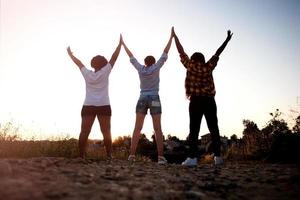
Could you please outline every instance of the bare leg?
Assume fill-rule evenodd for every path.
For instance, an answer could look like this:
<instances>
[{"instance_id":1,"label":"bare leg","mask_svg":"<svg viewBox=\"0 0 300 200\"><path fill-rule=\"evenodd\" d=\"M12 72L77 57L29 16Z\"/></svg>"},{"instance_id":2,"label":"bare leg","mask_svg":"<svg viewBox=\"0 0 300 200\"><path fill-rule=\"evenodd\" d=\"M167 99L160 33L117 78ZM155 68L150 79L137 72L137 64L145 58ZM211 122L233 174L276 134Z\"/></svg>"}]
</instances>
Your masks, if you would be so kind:
<instances>
[{"instance_id":1,"label":"bare leg","mask_svg":"<svg viewBox=\"0 0 300 200\"><path fill-rule=\"evenodd\" d=\"M83 116L82 119L81 130L79 138L79 150L80 156L81 158L85 158L86 148L88 137L90 133L93 123L95 119L95 116Z\"/></svg>"},{"instance_id":2,"label":"bare leg","mask_svg":"<svg viewBox=\"0 0 300 200\"><path fill-rule=\"evenodd\" d=\"M111 151L112 146L111 131L111 116L101 116L97 115L97 116L100 126L101 131L103 135L105 148L106 148L106 152L108 157L111 157L112 152Z\"/></svg>"},{"instance_id":3,"label":"bare leg","mask_svg":"<svg viewBox=\"0 0 300 200\"><path fill-rule=\"evenodd\" d=\"M158 156L163 156L163 137L161 127L161 114L154 114L156 115L152 115L153 126L155 133L155 137L157 146Z\"/></svg>"},{"instance_id":4,"label":"bare leg","mask_svg":"<svg viewBox=\"0 0 300 200\"><path fill-rule=\"evenodd\" d=\"M145 114L139 113L136 114L136 119L135 126L132 138L131 143L130 155L135 155L138 142L139 141L140 133L142 129L145 117Z\"/></svg>"}]
</instances>

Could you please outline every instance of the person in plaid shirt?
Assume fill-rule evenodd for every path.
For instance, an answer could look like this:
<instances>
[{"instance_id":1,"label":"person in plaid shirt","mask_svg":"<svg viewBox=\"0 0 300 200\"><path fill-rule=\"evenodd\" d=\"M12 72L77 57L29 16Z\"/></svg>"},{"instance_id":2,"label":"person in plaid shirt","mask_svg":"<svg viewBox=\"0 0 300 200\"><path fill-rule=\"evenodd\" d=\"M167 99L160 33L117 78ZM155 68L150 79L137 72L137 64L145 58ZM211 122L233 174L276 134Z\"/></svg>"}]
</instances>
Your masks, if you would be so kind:
<instances>
[{"instance_id":1,"label":"person in plaid shirt","mask_svg":"<svg viewBox=\"0 0 300 200\"><path fill-rule=\"evenodd\" d=\"M211 135L212 145L214 156L214 161L216 165L223 164L223 160L220 156L220 145L221 145L218 125L217 112L216 102L214 97L216 92L212 73L217 64L220 55L233 35L229 29L227 32L227 37L223 44L219 48L213 56L206 62L203 54L199 52L194 53L190 59L185 52L174 30L173 31L173 36L174 36L177 49L180 55L181 61L187 71L186 76L185 82L186 96L190 101L189 106L190 126L190 130L188 138L188 142L190 147L189 157L181 165L190 166L197 166L197 144L201 121L204 114L206 119L208 128Z\"/></svg>"}]
</instances>

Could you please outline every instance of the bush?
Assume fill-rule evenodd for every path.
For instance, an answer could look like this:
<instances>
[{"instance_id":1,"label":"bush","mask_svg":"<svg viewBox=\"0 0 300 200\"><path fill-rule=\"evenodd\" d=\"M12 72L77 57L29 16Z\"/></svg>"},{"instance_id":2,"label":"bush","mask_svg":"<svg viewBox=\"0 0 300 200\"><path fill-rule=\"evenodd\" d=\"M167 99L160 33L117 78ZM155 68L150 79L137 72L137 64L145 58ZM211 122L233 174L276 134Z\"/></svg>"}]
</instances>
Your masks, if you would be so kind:
<instances>
[{"instance_id":1,"label":"bush","mask_svg":"<svg viewBox=\"0 0 300 200\"><path fill-rule=\"evenodd\" d=\"M271 150L269 155L268 160L274 162L293 162L300 163L300 158L299 154L300 150L300 134L286 134L280 133L282 134L278 134L273 137L273 141L271 146Z\"/></svg>"},{"instance_id":2,"label":"bush","mask_svg":"<svg viewBox=\"0 0 300 200\"><path fill-rule=\"evenodd\" d=\"M3 125L4 124L0 124L0 141L13 141L20 140L20 138L18 134L19 128L14 126L12 122L8 122Z\"/></svg>"}]
</instances>

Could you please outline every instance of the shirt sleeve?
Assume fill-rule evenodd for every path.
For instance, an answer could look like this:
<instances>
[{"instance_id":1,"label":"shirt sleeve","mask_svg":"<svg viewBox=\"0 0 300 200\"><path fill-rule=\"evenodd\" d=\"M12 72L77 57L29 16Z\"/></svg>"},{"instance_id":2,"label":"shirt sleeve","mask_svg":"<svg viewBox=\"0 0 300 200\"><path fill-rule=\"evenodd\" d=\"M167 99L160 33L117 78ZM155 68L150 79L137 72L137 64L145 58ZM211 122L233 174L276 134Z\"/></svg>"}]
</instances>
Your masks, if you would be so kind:
<instances>
[{"instance_id":1,"label":"shirt sleeve","mask_svg":"<svg viewBox=\"0 0 300 200\"><path fill-rule=\"evenodd\" d=\"M89 72L89 71L86 67L82 67L81 70L80 70L84 78L86 78L88 76Z\"/></svg>"},{"instance_id":2,"label":"shirt sleeve","mask_svg":"<svg viewBox=\"0 0 300 200\"><path fill-rule=\"evenodd\" d=\"M167 53L163 52L163 53L158 61L157 60L156 66L159 68L161 68L167 59L168 57Z\"/></svg>"},{"instance_id":3,"label":"shirt sleeve","mask_svg":"<svg viewBox=\"0 0 300 200\"><path fill-rule=\"evenodd\" d=\"M181 62L184 66L185 68L189 68L190 59L189 58L186 54L180 54Z\"/></svg>"},{"instance_id":4,"label":"shirt sleeve","mask_svg":"<svg viewBox=\"0 0 300 200\"><path fill-rule=\"evenodd\" d=\"M101 77L103 76L107 76L111 71L112 67L111 64L108 63L106 66L102 67L99 71L95 72L91 70L89 70L85 67L83 67L81 68L81 72L85 80L91 83L92 83L96 81Z\"/></svg>"},{"instance_id":5,"label":"shirt sleeve","mask_svg":"<svg viewBox=\"0 0 300 200\"><path fill-rule=\"evenodd\" d=\"M218 62L219 58L217 55L213 55L212 57L208 62L208 66L213 69L216 67Z\"/></svg>"},{"instance_id":6,"label":"shirt sleeve","mask_svg":"<svg viewBox=\"0 0 300 200\"><path fill-rule=\"evenodd\" d=\"M143 66L139 63L135 57L130 57L130 61L132 64L138 71L142 69Z\"/></svg>"}]
</instances>

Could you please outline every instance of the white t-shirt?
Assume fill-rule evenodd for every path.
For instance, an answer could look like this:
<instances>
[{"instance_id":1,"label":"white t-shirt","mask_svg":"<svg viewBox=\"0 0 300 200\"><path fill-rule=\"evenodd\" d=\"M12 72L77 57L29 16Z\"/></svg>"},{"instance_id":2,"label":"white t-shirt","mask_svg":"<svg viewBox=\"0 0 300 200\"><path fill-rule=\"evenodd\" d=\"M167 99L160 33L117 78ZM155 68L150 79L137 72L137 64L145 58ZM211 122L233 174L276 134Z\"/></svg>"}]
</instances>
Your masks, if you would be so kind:
<instances>
[{"instance_id":1,"label":"white t-shirt","mask_svg":"<svg viewBox=\"0 0 300 200\"><path fill-rule=\"evenodd\" d=\"M99 71L95 72L84 67L81 68L81 72L85 80L86 86L86 95L84 103L84 105L97 106L111 105L110 104L110 102L108 93L109 75L111 71L112 67L110 63L108 63L108 64L101 68Z\"/></svg>"}]
</instances>

